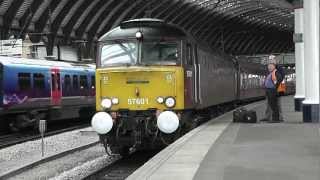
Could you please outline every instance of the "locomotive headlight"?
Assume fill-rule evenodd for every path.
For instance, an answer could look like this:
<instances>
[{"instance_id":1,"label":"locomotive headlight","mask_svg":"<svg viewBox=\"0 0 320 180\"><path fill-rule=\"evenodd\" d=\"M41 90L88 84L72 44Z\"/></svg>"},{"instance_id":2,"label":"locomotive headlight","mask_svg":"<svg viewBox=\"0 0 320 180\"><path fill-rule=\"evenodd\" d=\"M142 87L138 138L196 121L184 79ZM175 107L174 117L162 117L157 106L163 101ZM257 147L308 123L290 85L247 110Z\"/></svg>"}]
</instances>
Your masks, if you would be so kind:
<instances>
[{"instance_id":1,"label":"locomotive headlight","mask_svg":"<svg viewBox=\"0 0 320 180\"><path fill-rule=\"evenodd\" d=\"M111 102L112 100L112 104L116 105L119 104L119 99L117 98L112 98Z\"/></svg>"},{"instance_id":2,"label":"locomotive headlight","mask_svg":"<svg viewBox=\"0 0 320 180\"><path fill-rule=\"evenodd\" d=\"M141 39L143 35L142 36L142 32L138 31L137 31L135 35L137 39Z\"/></svg>"},{"instance_id":3,"label":"locomotive headlight","mask_svg":"<svg viewBox=\"0 0 320 180\"><path fill-rule=\"evenodd\" d=\"M164 102L164 98L160 96L161 97L157 97L156 101L160 104L162 104Z\"/></svg>"},{"instance_id":4,"label":"locomotive headlight","mask_svg":"<svg viewBox=\"0 0 320 180\"><path fill-rule=\"evenodd\" d=\"M178 129L179 125L179 119L176 113L175 113L171 111L165 111L160 113L157 119L157 126L161 132L168 134L175 132Z\"/></svg>"},{"instance_id":5,"label":"locomotive headlight","mask_svg":"<svg viewBox=\"0 0 320 180\"><path fill-rule=\"evenodd\" d=\"M167 99L166 97L165 104L168 108L171 108L175 106L176 102L174 98L172 97L168 97Z\"/></svg>"},{"instance_id":6,"label":"locomotive headlight","mask_svg":"<svg viewBox=\"0 0 320 180\"><path fill-rule=\"evenodd\" d=\"M106 98L101 101L101 105L102 107L107 109L111 108L112 104L112 101L108 98Z\"/></svg>"},{"instance_id":7,"label":"locomotive headlight","mask_svg":"<svg viewBox=\"0 0 320 180\"><path fill-rule=\"evenodd\" d=\"M113 126L113 122L112 118L108 113L104 112L97 112L93 117L91 123L91 125L94 131L95 131L99 134L107 134L111 130Z\"/></svg>"}]
</instances>

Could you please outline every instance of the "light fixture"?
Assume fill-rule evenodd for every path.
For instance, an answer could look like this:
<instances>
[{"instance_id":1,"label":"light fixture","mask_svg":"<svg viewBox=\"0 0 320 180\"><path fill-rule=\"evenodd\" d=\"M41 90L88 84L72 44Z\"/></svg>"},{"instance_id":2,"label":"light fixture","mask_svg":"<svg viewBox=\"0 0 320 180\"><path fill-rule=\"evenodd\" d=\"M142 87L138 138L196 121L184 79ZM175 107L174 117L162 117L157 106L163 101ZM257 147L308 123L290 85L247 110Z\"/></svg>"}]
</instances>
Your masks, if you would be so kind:
<instances>
[{"instance_id":1,"label":"light fixture","mask_svg":"<svg viewBox=\"0 0 320 180\"><path fill-rule=\"evenodd\" d=\"M162 104L164 102L164 98L160 96L158 97L157 97L156 101L160 104Z\"/></svg>"},{"instance_id":2,"label":"light fixture","mask_svg":"<svg viewBox=\"0 0 320 180\"><path fill-rule=\"evenodd\" d=\"M143 32L137 31L135 35L137 39L142 39L143 36L142 33Z\"/></svg>"},{"instance_id":3,"label":"light fixture","mask_svg":"<svg viewBox=\"0 0 320 180\"><path fill-rule=\"evenodd\" d=\"M112 104L116 105L119 104L119 99L117 98L112 98L111 102L112 100Z\"/></svg>"},{"instance_id":4,"label":"light fixture","mask_svg":"<svg viewBox=\"0 0 320 180\"><path fill-rule=\"evenodd\" d=\"M174 98L172 97L168 97L167 99L166 97L165 104L168 108L171 108L175 106L176 102Z\"/></svg>"},{"instance_id":5,"label":"light fixture","mask_svg":"<svg viewBox=\"0 0 320 180\"><path fill-rule=\"evenodd\" d=\"M108 98L106 98L101 101L101 105L102 107L107 109L111 108L112 104L112 101Z\"/></svg>"}]
</instances>

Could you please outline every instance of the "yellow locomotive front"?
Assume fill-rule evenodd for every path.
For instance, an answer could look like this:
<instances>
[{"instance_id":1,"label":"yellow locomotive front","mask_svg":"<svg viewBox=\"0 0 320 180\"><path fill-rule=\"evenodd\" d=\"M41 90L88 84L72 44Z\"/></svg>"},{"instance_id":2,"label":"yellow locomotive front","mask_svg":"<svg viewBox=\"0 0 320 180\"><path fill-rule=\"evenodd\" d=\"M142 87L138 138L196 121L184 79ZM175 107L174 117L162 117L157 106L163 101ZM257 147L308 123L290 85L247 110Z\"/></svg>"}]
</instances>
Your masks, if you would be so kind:
<instances>
[{"instance_id":1,"label":"yellow locomotive front","mask_svg":"<svg viewBox=\"0 0 320 180\"><path fill-rule=\"evenodd\" d=\"M183 109L184 105L183 96L183 80L183 69L179 67L152 66L148 67L134 66L130 67L120 66L121 67L97 69L97 78L100 79L99 86L97 89L97 102L96 106L98 111L102 111L107 110L113 112L124 110L137 111L143 111L153 109L162 110L162 111L167 109L174 110Z\"/></svg>"},{"instance_id":2,"label":"yellow locomotive front","mask_svg":"<svg viewBox=\"0 0 320 180\"><path fill-rule=\"evenodd\" d=\"M92 119L92 125L94 130L99 133L101 140L106 147L116 153L126 154L130 148L149 148L158 144L165 144L175 138L180 125L181 113L185 106L184 97L184 69L182 65L181 48L183 33L170 26L164 26L162 21L155 21L162 26L151 26L145 22L154 23L154 21L133 20L122 24L123 25L109 32L100 39L99 51L97 60L96 81L96 106L97 112Z\"/></svg>"}]
</instances>

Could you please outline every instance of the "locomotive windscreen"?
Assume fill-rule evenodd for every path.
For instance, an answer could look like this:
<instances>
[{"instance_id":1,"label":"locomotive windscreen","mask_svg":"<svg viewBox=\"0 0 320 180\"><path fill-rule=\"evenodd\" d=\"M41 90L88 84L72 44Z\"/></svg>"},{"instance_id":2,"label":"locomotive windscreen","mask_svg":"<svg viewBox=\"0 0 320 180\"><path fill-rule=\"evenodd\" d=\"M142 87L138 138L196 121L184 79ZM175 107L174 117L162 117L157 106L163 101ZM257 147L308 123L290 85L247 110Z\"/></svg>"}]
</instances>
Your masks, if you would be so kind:
<instances>
[{"instance_id":1,"label":"locomotive windscreen","mask_svg":"<svg viewBox=\"0 0 320 180\"><path fill-rule=\"evenodd\" d=\"M148 65L173 65L177 64L179 57L179 45L178 41L148 40L143 41L109 41L102 45L101 49L100 62L101 67L109 66L126 65L133 65L137 64Z\"/></svg>"},{"instance_id":2,"label":"locomotive windscreen","mask_svg":"<svg viewBox=\"0 0 320 180\"><path fill-rule=\"evenodd\" d=\"M137 46L137 42L114 41L113 41L107 43L102 46L101 51L101 57L100 61L102 68L103 66L118 65L124 65L122 64L128 65L135 64L137 60L137 50L138 50Z\"/></svg>"}]
</instances>

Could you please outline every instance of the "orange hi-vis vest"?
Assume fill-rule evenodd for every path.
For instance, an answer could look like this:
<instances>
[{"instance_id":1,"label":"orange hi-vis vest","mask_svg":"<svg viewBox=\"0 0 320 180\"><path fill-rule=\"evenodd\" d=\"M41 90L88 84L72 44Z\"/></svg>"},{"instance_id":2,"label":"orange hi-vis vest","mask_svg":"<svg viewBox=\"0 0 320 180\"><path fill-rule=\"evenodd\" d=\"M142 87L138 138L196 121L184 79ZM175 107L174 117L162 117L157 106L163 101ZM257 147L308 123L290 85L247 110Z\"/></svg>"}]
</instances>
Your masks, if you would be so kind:
<instances>
[{"instance_id":1,"label":"orange hi-vis vest","mask_svg":"<svg viewBox=\"0 0 320 180\"><path fill-rule=\"evenodd\" d=\"M277 89L277 92L283 92L283 94L286 90L286 87L284 79L279 85ZM274 70L272 73L272 80L275 85L277 83L276 72L278 70Z\"/></svg>"}]
</instances>

